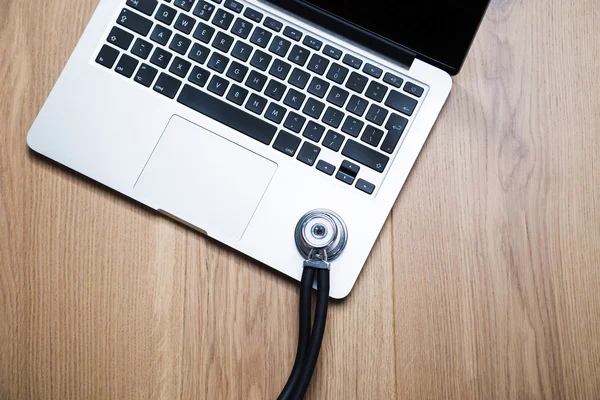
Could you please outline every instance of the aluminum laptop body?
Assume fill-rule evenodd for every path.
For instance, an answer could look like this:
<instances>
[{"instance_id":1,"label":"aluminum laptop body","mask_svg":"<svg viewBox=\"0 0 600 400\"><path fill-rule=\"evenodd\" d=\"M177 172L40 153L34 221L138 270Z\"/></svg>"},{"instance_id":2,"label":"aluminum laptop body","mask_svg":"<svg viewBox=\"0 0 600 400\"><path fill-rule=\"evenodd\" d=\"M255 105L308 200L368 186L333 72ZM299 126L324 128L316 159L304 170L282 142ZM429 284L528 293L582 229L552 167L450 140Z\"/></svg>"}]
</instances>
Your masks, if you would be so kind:
<instances>
[{"instance_id":1,"label":"aluminum laptop body","mask_svg":"<svg viewBox=\"0 0 600 400\"><path fill-rule=\"evenodd\" d=\"M347 248L331 270L331 297L342 298L350 293L389 213L450 92L452 83L449 72L415 55L407 65L285 8L266 1L248 0L235 2L140 0L101 0L71 57L27 135L29 148L141 203L175 219L297 280L301 276L303 259L296 249L293 233L300 216L313 209L326 208L340 214L349 229ZM213 33L205 43L200 24ZM160 65L160 57L170 55L169 64ZM252 53L248 59L239 54L245 47ZM277 87L284 87L285 94L277 100ZM255 125L244 133L240 124ZM267 65L261 55L271 57Z\"/></svg>"}]
</instances>

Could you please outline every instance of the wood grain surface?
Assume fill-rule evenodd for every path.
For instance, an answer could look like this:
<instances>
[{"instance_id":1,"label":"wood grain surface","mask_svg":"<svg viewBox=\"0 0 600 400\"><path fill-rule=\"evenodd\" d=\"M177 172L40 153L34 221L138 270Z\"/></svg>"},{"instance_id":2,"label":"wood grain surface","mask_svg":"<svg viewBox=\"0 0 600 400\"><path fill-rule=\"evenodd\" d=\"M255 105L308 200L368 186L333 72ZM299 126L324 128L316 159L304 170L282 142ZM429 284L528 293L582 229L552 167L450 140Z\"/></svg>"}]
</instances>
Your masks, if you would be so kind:
<instances>
[{"instance_id":1,"label":"wood grain surface","mask_svg":"<svg viewBox=\"0 0 600 400\"><path fill-rule=\"evenodd\" d=\"M599 0L493 1L461 75L455 78L453 92L395 207L350 298L332 305L322 354L308 398L316 399L480 399L600 398L600 4ZM295 348L297 284L212 241L29 151L24 138L99 0L0 0L0 349L0 399L274 399L290 371Z\"/></svg>"}]
</instances>

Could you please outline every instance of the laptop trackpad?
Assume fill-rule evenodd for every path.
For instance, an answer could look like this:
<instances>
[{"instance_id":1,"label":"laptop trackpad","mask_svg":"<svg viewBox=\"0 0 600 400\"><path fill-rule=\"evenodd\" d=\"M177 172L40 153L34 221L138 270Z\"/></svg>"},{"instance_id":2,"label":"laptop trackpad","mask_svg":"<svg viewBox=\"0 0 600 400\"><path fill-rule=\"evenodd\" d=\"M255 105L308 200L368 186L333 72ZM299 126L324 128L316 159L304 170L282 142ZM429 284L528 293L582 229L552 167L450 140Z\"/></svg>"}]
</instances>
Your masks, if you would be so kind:
<instances>
[{"instance_id":1,"label":"laptop trackpad","mask_svg":"<svg viewBox=\"0 0 600 400\"><path fill-rule=\"evenodd\" d=\"M134 188L134 192L161 210L204 231L211 236L226 237L237 240L241 238L273 176L277 168L275 163L180 117L173 116L141 174Z\"/></svg>"}]
</instances>

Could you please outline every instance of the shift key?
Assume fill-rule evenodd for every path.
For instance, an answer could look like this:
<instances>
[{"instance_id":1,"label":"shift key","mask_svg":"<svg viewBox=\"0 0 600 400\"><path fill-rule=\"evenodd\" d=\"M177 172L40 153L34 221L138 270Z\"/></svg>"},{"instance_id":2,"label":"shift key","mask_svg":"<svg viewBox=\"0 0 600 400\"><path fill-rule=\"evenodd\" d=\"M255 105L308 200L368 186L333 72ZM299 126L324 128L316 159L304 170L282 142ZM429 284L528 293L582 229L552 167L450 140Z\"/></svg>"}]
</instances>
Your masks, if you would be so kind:
<instances>
[{"instance_id":1,"label":"shift key","mask_svg":"<svg viewBox=\"0 0 600 400\"><path fill-rule=\"evenodd\" d=\"M344 156L348 157L357 162L375 170L380 173L384 171L389 161L389 157L382 154L359 143L349 139L346 143L342 152Z\"/></svg>"}]
</instances>

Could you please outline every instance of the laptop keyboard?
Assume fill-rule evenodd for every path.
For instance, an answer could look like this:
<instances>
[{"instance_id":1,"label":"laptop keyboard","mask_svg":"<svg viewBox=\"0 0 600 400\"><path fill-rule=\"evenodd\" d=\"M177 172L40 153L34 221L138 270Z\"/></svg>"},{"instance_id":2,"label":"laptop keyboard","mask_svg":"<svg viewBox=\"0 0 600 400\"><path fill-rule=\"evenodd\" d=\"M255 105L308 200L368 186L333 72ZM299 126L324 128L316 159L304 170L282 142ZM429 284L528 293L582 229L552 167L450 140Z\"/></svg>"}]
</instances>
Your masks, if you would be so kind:
<instances>
[{"instance_id":1,"label":"laptop keyboard","mask_svg":"<svg viewBox=\"0 0 600 400\"><path fill-rule=\"evenodd\" d=\"M237 1L223 0L127 0L95 61L99 64L223 124L348 185L370 195L375 192L375 185L359 176L362 167L383 173L424 96L425 89L417 84L375 65L318 38L314 34L304 31ZM341 153L344 160L339 166L328 162L327 152Z\"/></svg>"}]
</instances>

